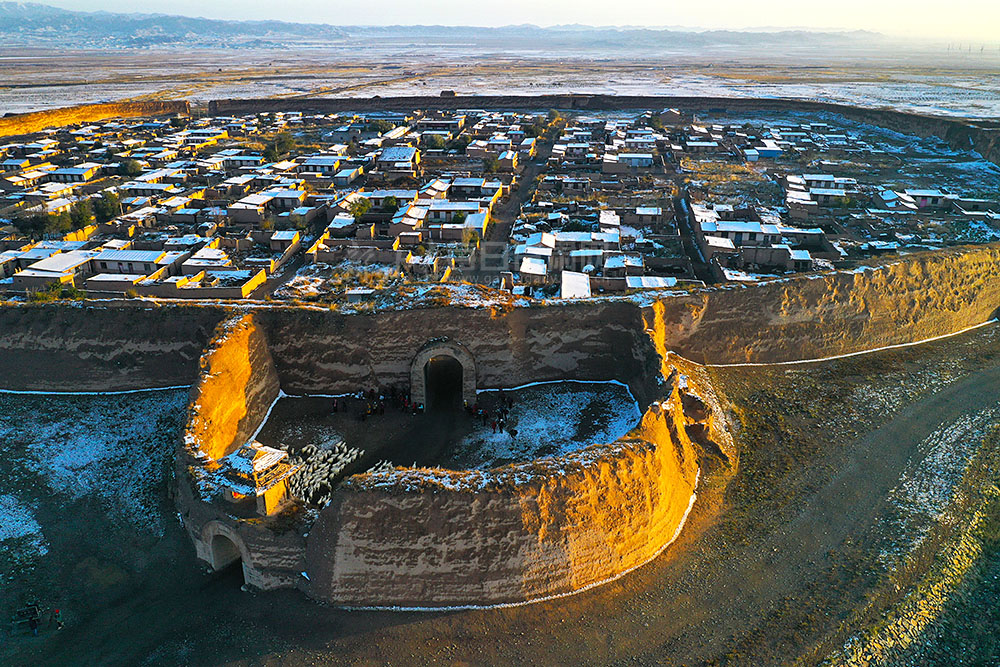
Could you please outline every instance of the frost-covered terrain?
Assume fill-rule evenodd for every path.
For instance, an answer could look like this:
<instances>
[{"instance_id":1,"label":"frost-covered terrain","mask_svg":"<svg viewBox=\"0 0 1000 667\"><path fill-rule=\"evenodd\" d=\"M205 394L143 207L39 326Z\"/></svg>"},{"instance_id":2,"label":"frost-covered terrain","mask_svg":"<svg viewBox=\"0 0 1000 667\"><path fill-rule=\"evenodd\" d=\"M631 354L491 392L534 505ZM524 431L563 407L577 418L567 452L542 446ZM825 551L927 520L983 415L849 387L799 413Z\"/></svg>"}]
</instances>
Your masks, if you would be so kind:
<instances>
[{"instance_id":1,"label":"frost-covered terrain","mask_svg":"<svg viewBox=\"0 0 1000 667\"><path fill-rule=\"evenodd\" d=\"M18 570L30 564L34 559L47 553L48 549L41 527L35 517L35 509L10 494L0 494L0 564L10 561ZM0 583L6 581L12 574L3 572L4 567L0 572Z\"/></svg>"},{"instance_id":2,"label":"frost-covered terrain","mask_svg":"<svg viewBox=\"0 0 1000 667\"><path fill-rule=\"evenodd\" d=\"M888 544L881 554L883 562L890 567L895 566L921 542L935 523L943 520L953 503L956 490L969 462L979 449L988 428L995 424L999 408L963 416L955 422L943 424L920 444L921 455L916 456L897 486L891 491L889 499L893 512L885 527L885 536L898 536L898 539L887 538Z\"/></svg>"},{"instance_id":3,"label":"frost-covered terrain","mask_svg":"<svg viewBox=\"0 0 1000 667\"><path fill-rule=\"evenodd\" d=\"M480 421L475 429L456 445L450 457L455 464L470 468L487 469L515 461L522 461L565 454L591 445L612 442L623 436L636 426L641 416L640 408L626 386L615 383L589 383L564 381L538 384L503 392L514 401L506 420L506 430L492 428L496 413L496 407L485 425ZM499 392L482 391L479 398L484 405L499 405Z\"/></svg>"},{"instance_id":4,"label":"frost-covered terrain","mask_svg":"<svg viewBox=\"0 0 1000 667\"><path fill-rule=\"evenodd\" d=\"M163 535L165 517L161 506L165 489L165 465L172 456L188 396L186 389L109 395L41 395L0 393L0 528L0 577L15 576L36 558L55 548L46 534L51 526L59 522L63 513L99 511L93 518L96 531L107 522L130 533Z\"/></svg>"}]
</instances>

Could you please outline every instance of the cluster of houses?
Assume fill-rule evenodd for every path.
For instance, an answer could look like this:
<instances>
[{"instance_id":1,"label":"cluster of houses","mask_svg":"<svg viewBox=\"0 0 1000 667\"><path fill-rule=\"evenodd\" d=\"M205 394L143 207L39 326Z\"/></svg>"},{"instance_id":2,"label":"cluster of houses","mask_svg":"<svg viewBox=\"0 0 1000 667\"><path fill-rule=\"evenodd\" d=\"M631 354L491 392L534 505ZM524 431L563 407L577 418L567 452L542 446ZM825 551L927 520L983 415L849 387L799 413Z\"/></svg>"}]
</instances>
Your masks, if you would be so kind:
<instances>
[{"instance_id":1,"label":"cluster of houses","mask_svg":"<svg viewBox=\"0 0 1000 667\"><path fill-rule=\"evenodd\" d=\"M145 296L187 298L246 298L267 281L266 277L300 248L299 231L255 231L238 239L217 236L208 239L192 234L177 237L148 233L125 239L100 237L92 240L45 240L0 252L0 273L9 289L20 292L40 291L52 287L76 287L100 296L128 293ZM260 247L261 252L247 252Z\"/></svg>"},{"instance_id":2,"label":"cluster of houses","mask_svg":"<svg viewBox=\"0 0 1000 667\"><path fill-rule=\"evenodd\" d=\"M476 252L492 220L492 212L502 197L509 193L510 182L479 176L436 176L413 188L386 188L351 192L329 203L335 214L305 254L311 262L334 264L347 260L355 262L398 266L415 277L446 279L458 261L464 268L472 269L477 259Z\"/></svg>"},{"instance_id":3,"label":"cluster of houses","mask_svg":"<svg viewBox=\"0 0 1000 667\"><path fill-rule=\"evenodd\" d=\"M694 203L689 206L695 239L702 255L718 275L727 280L746 280L758 274L770 275L774 273L802 272L831 267L831 262L841 260L844 252L831 240L823 229L818 227L800 227L786 224L779 213L762 206L735 207L734 205Z\"/></svg>"},{"instance_id":4,"label":"cluster of houses","mask_svg":"<svg viewBox=\"0 0 1000 667\"><path fill-rule=\"evenodd\" d=\"M695 266L709 266L712 280L741 280L756 274L814 270L858 252L873 254L936 240L921 224L958 221L989 228L1000 219L1000 202L954 195L943 188L902 188L862 182L838 169L795 169L806 164L847 164L815 159L878 153L880 148L826 123L705 124L676 110L559 118L535 113L469 110L314 114L290 112L192 118L114 120L48 130L0 145L0 292L27 293L62 285L101 295L244 298L266 294L285 280L288 267L347 263L396 266L415 281L482 278L485 239L507 242L494 268L512 288L576 295L672 285L705 277ZM688 194L685 165L700 163L753 168L780 193L777 201ZM498 239L490 231L500 223L507 231Z\"/></svg>"},{"instance_id":5,"label":"cluster of houses","mask_svg":"<svg viewBox=\"0 0 1000 667\"><path fill-rule=\"evenodd\" d=\"M591 209L581 206L559 208L572 208L572 212L557 211L550 202L542 202L542 209L551 211L531 221L524 221L514 227L511 237L510 269L528 287L550 286L554 289L562 283L568 271L589 278L593 292L613 292L657 286L674 286L678 280L694 280L691 264L680 248L680 239L671 211L655 206ZM572 276L577 285L584 281L581 276Z\"/></svg>"},{"instance_id":6,"label":"cluster of houses","mask_svg":"<svg viewBox=\"0 0 1000 667\"><path fill-rule=\"evenodd\" d=\"M272 113L230 117L117 120L49 130L0 146L0 292L32 292L52 286L70 286L90 292L189 297L245 297L255 293L298 254L306 261L334 263L345 260L400 265L419 278L447 279L455 266L472 267L479 243L491 222L495 207L517 182L519 163L535 156L539 117L529 114L472 111L418 113L332 114ZM83 210L71 227L26 228L25 220L48 220ZM277 137L293 137L279 154Z\"/></svg>"}]
</instances>

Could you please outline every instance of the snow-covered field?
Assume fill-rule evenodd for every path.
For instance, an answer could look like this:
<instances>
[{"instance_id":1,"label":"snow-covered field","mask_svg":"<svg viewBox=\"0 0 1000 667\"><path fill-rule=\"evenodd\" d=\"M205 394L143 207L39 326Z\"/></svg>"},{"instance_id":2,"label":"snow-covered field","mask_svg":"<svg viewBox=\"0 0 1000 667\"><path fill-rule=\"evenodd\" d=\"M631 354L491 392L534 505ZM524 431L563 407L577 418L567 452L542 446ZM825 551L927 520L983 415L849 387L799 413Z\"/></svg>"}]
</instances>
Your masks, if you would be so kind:
<instances>
[{"instance_id":1,"label":"snow-covered field","mask_svg":"<svg viewBox=\"0 0 1000 667\"><path fill-rule=\"evenodd\" d=\"M515 400L508 419L508 430L494 432L491 425L479 426L454 447L452 458L470 468L487 469L510 462L562 455L591 445L612 442L623 436L636 426L641 416L640 408L626 386L615 383L589 383L562 381L537 384L504 392ZM482 391L479 396L484 405L496 399L497 391ZM516 430L516 438L510 434L509 429Z\"/></svg>"},{"instance_id":2,"label":"snow-covered field","mask_svg":"<svg viewBox=\"0 0 1000 667\"><path fill-rule=\"evenodd\" d=\"M182 389L109 395L35 395L0 393L0 552L16 563L27 557L44 555L48 547L45 516L57 521L61 510L79 501L89 508L98 508L108 516L94 516L95 528L109 521L126 530L157 535L163 534L165 517L161 507L165 485L165 466L173 454L189 392Z\"/></svg>"},{"instance_id":3,"label":"snow-covered field","mask_svg":"<svg viewBox=\"0 0 1000 667\"><path fill-rule=\"evenodd\" d=\"M47 551L47 547L43 537L41 527L35 517L33 508L20 501L16 496L8 494L0 494L0 543L6 548L7 541L25 540L30 547L40 555L44 555Z\"/></svg>"},{"instance_id":4,"label":"snow-covered field","mask_svg":"<svg viewBox=\"0 0 1000 667\"><path fill-rule=\"evenodd\" d=\"M881 552L881 560L889 567L897 564L922 542L934 524L946 519L948 512L954 501L957 488L971 459L979 449L988 428L997 423L999 407L976 414L965 415L953 423L944 423L919 445L921 454L912 459L909 469L888 496L893 512L889 530L883 531L887 537L888 543Z\"/></svg>"}]
</instances>

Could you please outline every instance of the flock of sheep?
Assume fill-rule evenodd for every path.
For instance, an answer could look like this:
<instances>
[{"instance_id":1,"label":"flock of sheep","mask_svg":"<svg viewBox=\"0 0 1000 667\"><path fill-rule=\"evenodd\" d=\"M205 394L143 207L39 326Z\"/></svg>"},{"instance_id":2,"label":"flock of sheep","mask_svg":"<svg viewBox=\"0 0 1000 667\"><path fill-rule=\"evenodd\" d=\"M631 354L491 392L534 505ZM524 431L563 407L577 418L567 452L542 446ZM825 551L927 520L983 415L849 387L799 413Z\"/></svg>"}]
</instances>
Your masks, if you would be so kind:
<instances>
[{"instance_id":1,"label":"flock of sheep","mask_svg":"<svg viewBox=\"0 0 1000 667\"><path fill-rule=\"evenodd\" d=\"M289 490L295 496L312 505L324 506L330 501L333 491L346 468L364 455L364 451L347 445L345 441L341 440L329 446L321 446L310 444L295 450L284 449L289 452L289 460L294 465L302 465L301 469L289 479ZM371 467L367 472L380 472L393 469L392 463L382 460Z\"/></svg>"}]
</instances>

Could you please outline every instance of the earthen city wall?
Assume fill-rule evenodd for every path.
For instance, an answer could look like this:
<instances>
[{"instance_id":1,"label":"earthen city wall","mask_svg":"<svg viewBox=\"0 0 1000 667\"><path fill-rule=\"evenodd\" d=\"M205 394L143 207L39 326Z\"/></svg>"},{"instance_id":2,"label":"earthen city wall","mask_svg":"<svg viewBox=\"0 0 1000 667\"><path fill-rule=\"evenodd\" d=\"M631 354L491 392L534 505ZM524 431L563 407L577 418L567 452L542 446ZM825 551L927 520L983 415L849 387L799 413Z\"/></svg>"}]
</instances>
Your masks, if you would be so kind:
<instances>
[{"instance_id":1,"label":"earthen city wall","mask_svg":"<svg viewBox=\"0 0 1000 667\"><path fill-rule=\"evenodd\" d=\"M792 278L763 285L704 289L637 301L613 300L507 309L446 307L353 315L287 306L137 305L133 302L91 304L7 305L0 308L0 375L6 388L56 390L140 387L195 382L185 440L178 452L178 505L201 557L212 563L212 541L220 534L239 546L248 582L262 588L293 585L324 601L363 606L452 606L522 602L581 590L647 561L669 541L684 517L705 452L727 449L724 410L708 399L712 387L693 387L682 393L667 352L711 363L766 362L835 355L939 336L991 319L1000 301L1000 247L983 246L907 256L868 269ZM406 381L413 356L431 339L457 340L475 356L478 387L503 386L558 378L621 379L648 409L639 428L623 440L555 459L525 463L486 472L411 470L357 476L344 482L307 532L248 517L241 520L212 498L209 473L216 460L250 438L278 393L332 393Z\"/></svg>"},{"instance_id":2,"label":"earthen city wall","mask_svg":"<svg viewBox=\"0 0 1000 667\"><path fill-rule=\"evenodd\" d=\"M302 111L322 113L375 110L409 111L414 109L433 110L478 109L515 109L596 111L676 108L686 112L739 113L765 111L799 111L809 113L825 112L839 114L849 119L920 136L937 136L957 150L975 150L993 163L1000 163L1000 128L996 121L963 119L878 108L868 108L806 99L667 96L603 95L575 95L533 95L457 96L451 97L429 96L355 98L294 98L222 99L209 102L209 113L215 115L286 111Z\"/></svg>"},{"instance_id":3,"label":"earthen city wall","mask_svg":"<svg viewBox=\"0 0 1000 667\"><path fill-rule=\"evenodd\" d=\"M0 117L0 137L28 134L40 131L47 128L83 123L91 123L113 118L128 118L162 116L190 113L190 106L187 101L171 100L161 101L139 101L106 103L82 105Z\"/></svg>"}]
</instances>

